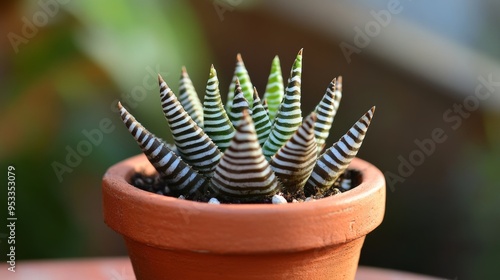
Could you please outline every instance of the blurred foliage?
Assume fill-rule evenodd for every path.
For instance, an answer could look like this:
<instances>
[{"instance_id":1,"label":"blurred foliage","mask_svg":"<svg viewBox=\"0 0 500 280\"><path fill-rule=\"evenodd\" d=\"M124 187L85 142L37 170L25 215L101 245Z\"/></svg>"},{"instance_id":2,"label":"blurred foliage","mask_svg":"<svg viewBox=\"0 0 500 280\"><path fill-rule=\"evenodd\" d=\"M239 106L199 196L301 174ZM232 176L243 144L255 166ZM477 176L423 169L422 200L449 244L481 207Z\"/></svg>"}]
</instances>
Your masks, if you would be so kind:
<instances>
[{"instance_id":1,"label":"blurred foliage","mask_svg":"<svg viewBox=\"0 0 500 280\"><path fill-rule=\"evenodd\" d=\"M163 137L168 137L158 104L157 73L161 74L176 89L182 65L186 65L193 80L198 81L208 76L208 51L190 6L184 1L114 1L70 1L57 7L57 13L48 16L48 23L38 27L33 37L18 46L18 53L11 44L1 50L4 72L0 79L2 90L0 109L0 157L3 170L9 165L15 165L17 177L16 200L17 205L16 252L18 259L96 255L123 252L121 240L107 229L102 220L100 192L101 177L108 166L140 151L132 141L121 141L127 136L114 109L117 99L121 101ZM11 2L1 13L7 31L23 36L24 17L33 23L35 14L45 12L38 2L32 1ZM112 122L106 133L101 130L102 137L96 136L89 151L82 142L91 143L85 133L98 133L102 120ZM67 155L80 148L84 153L79 160ZM53 166L55 161L67 167L58 175ZM6 243L0 240L1 251L6 252ZM5 213L2 209L0 219L5 221ZM73 167L67 163L73 159Z\"/></svg>"},{"instance_id":2,"label":"blurred foliage","mask_svg":"<svg viewBox=\"0 0 500 280\"><path fill-rule=\"evenodd\" d=\"M477 173L480 180L470 182L467 195L464 197L468 200L463 204L470 205L470 209L468 209L467 222L462 231L471 235L469 240L473 240L470 250L470 254L466 255L467 264L465 265L468 276L479 279L487 279L491 277L500 257L500 242L497 241L500 234L500 223L499 219L500 215L500 192L499 188L500 184L500 174L497 169L500 165L500 132L498 129L500 121L500 116L493 114L486 114L484 118L487 140L484 146L475 146L473 151L470 152L468 158L474 163L475 169L473 172Z\"/></svg>"}]
</instances>

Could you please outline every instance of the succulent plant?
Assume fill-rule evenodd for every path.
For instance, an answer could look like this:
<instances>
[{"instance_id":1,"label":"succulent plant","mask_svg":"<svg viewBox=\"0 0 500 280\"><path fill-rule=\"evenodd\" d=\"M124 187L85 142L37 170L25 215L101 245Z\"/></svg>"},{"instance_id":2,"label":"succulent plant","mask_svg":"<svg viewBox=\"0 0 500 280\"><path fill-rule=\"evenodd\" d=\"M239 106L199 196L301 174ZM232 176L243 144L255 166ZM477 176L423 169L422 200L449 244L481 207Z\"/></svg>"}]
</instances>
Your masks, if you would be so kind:
<instances>
[{"instance_id":1,"label":"succulent plant","mask_svg":"<svg viewBox=\"0 0 500 280\"><path fill-rule=\"evenodd\" d=\"M251 82L242 58L238 53L234 76L229 88L228 97L225 108L222 102L216 70L211 66L202 104L184 67L182 71L178 96L173 92L160 75L158 75L161 105L174 139L174 145L165 142L148 131L119 103L119 108L122 120L144 153L157 171L166 188L165 194L196 200L203 196L212 203L222 202L256 202L269 201L277 194L282 194L320 197L330 191L335 182L344 172L359 150L374 113L375 106L369 110L335 143L328 149L323 149L342 96L342 77L333 79L315 110L303 119L301 109L302 49L294 61L286 87L284 88L279 59L277 55L273 60L267 86L262 101ZM281 197L271 201L282 201Z\"/></svg>"}]
</instances>

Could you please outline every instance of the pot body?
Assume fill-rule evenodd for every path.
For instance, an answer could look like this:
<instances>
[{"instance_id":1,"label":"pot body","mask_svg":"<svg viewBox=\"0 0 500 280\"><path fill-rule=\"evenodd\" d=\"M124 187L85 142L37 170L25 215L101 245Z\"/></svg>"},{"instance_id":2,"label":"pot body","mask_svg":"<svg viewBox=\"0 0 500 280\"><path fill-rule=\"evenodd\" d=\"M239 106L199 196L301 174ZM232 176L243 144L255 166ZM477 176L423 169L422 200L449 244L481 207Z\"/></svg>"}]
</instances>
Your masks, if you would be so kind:
<instances>
[{"instance_id":1,"label":"pot body","mask_svg":"<svg viewBox=\"0 0 500 280\"><path fill-rule=\"evenodd\" d=\"M365 237L361 237L340 245L303 251L276 253L244 254L224 254L204 253L162 249L146 245L127 238L125 240L137 279L251 279L255 280L268 279L317 279L321 280L344 279L354 279L357 268L360 252Z\"/></svg>"},{"instance_id":2,"label":"pot body","mask_svg":"<svg viewBox=\"0 0 500 280\"><path fill-rule=\"evenodd\" d=\"M381 172L371 164L355 157L350 167L362 171L362 183L350 191L331 197L309 202L278 205L264 204L216 205L176 199L146 192L136 188L127 182L134 172L155 172L145 156L140 155L118 163L107 171L103 179L104 221L113 229L123 235L137 279L318 279L354 279L361 249L365 236L382 222L385 206L385 181Z\"/></svg>"}]
</instances>

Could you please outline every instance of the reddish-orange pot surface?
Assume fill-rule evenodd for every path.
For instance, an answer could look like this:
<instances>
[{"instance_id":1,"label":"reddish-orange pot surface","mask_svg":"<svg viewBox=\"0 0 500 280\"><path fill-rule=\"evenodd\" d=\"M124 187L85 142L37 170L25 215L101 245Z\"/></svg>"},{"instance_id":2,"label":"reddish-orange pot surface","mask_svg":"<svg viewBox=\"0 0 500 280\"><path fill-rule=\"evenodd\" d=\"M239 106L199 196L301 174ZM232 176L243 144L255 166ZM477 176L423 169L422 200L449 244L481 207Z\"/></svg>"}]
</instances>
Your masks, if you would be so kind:
<instances>
[{"instance_id":1,"label":"reddish-orange pot surface","mask_svg":"<svg viewBox=\"0 0 500 280\"><path fill-rule=\"evenodd\" d=\"M354 279L364 237L382 222L385 206L385 181L381 172L368 162L355 158L349 167L362 171L362 183L354 189L338 195L310 202L282 204L242 204L236 205L222 204L218 205L182 200L150 193L134 187L127 182L132 174L137 171L154 172L153 167L142 154L113 165L105 174L103 180L104 219L107 225L124 236L137 279L329 279Z\"/></svg>"}]
</instances>

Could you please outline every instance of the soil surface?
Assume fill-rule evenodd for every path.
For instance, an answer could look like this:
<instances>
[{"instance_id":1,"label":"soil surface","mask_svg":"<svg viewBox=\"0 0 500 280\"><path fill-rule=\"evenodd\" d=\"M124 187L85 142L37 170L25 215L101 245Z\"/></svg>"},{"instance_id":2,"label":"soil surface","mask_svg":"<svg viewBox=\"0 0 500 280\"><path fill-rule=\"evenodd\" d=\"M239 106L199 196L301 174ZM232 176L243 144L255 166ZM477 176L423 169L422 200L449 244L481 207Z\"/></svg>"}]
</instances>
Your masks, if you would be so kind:
<instances>
[{"instance_id":1,"label":"soil surface","mask_svg":"<svg viewBox=\"0 0 500 280\"><path fill-rule=\"evenodd\" d=\"M323 194L318 194L307 197L302 191L294 194L288 193L277 193L283 196L289 203L302 202L312 199L319 199L348 191L354 188L360 184L362 180L362 174L359 170L353 169L347 169L339 178L330 189ZM150 192L173 197L179 197L179 195L172 192L158 174L149 175L139 172L137 172L131 177L130 182L132 185L140 189ZM216 196L211 189L207 186L192 196L185 198L182 195L180 198L203 202L207 202L211 198ZM250 203L248 202L241 202L237 200L231 201L226 201L219 199L221 203L229 203L233 204ZM272 203L270 197L254 203Z\"/></svg>"}]
</instances>

